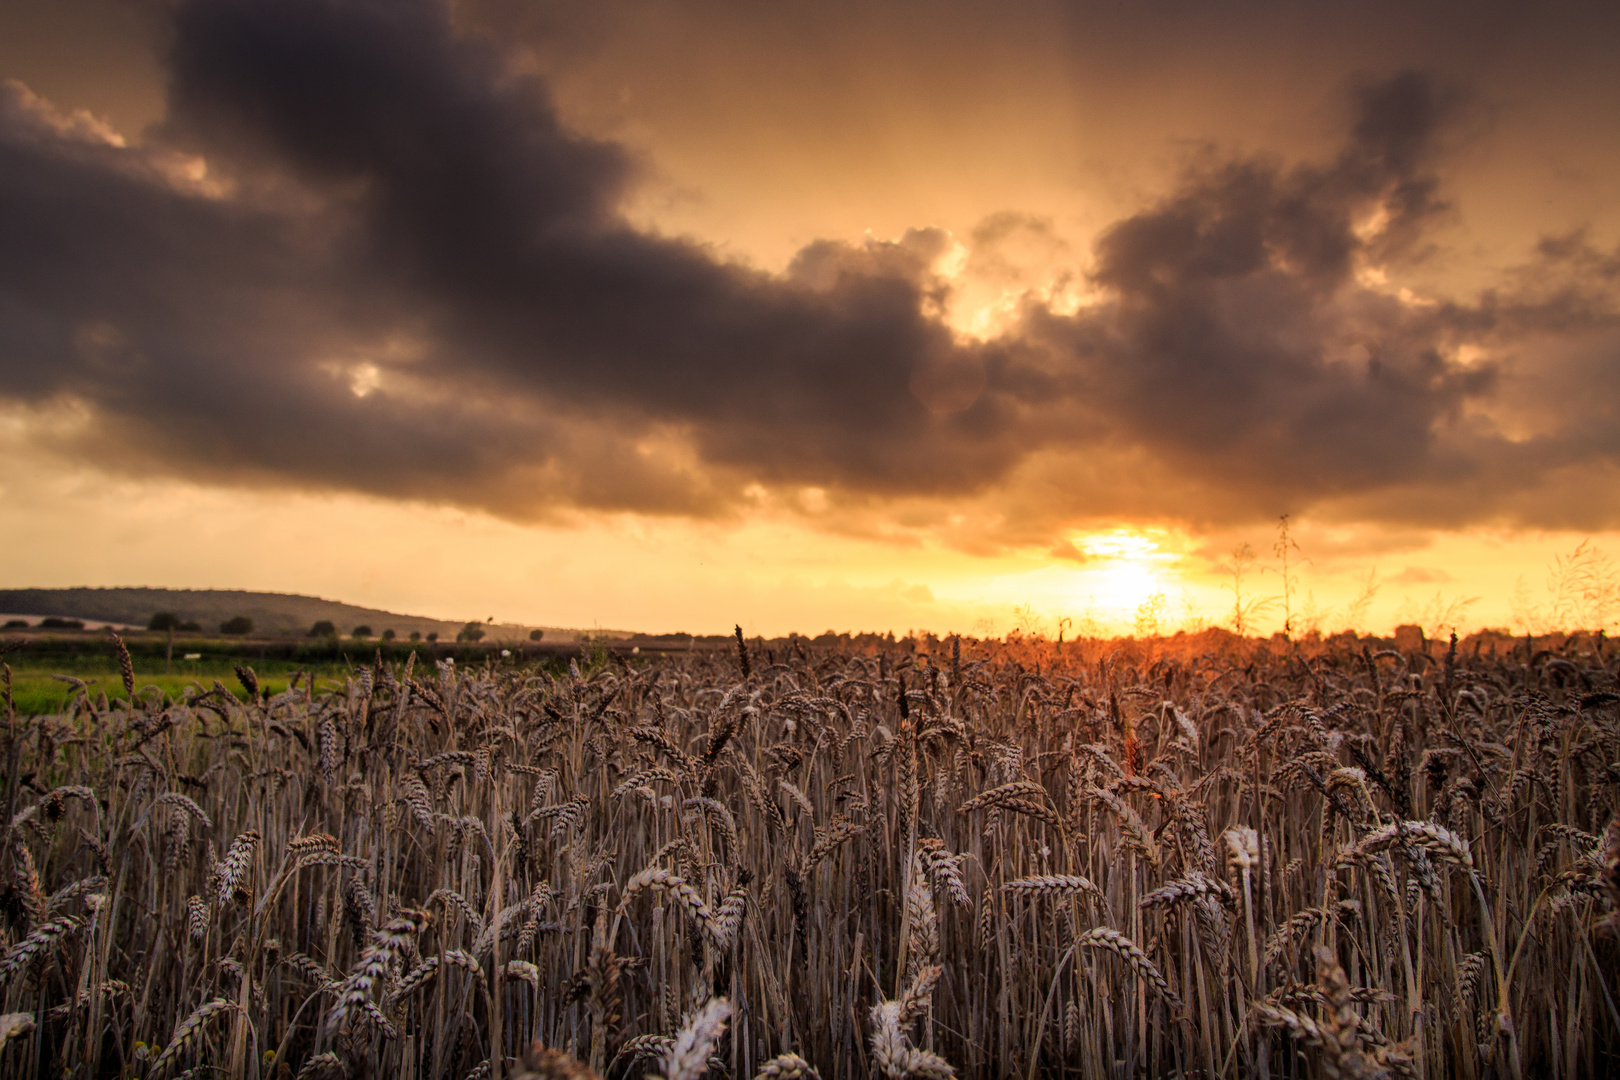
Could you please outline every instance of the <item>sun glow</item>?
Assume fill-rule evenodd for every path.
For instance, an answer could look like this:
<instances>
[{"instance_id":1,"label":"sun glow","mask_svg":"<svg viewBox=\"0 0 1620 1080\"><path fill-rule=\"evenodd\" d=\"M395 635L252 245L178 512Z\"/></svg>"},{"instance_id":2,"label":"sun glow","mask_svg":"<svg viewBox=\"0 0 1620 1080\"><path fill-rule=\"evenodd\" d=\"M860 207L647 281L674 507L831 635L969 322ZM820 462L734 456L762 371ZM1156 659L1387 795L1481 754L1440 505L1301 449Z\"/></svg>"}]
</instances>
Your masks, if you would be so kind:
<instances>
[{"instance_id":1,"label":"sun glow","mask_svg":"<svg viewBox=\"0 0 1620 1080\"><path fill-rule=\"evenodd\" d=\"M1124 529L1075 538L1072 544L1087 560L1074 574L1074 594L1107 618L1130 619L1139 607L1170 588L1178 555L1162 549L1161 541L1149 535Z\"/></svg>"},{"instance_id":2,"label":"sun glow","mask_svg":"<svg viewBox=\"0 0 1620 1080\"><path fill-rule=\"evenodd\" d=\"M1122 559L1142 561L1156 558L1160 560L1174 557L1159 552L1159 543L1145 536L1121 530L1079 539L1075 541L1077 547L1087 555L1093 558Z\"/></svg>"},{"instance_id":3,"label":"sun glow","mask_svg":"<svg viewBox=\"0 0 1620 1080\"><path fill-rule=\"evenodd\" d=\"M944 252L931 265L932 274L948 288L934 311L962 340L989 341L1015 330L1030 305L1058 316L1071 316L1082 307L1100 302L1104 292L1090 284L1077 263L1069 243L1055 234L1036 228L1023 235L990 240L985 248L977 251L953 236Z\"/></svg>"}]
</instances>

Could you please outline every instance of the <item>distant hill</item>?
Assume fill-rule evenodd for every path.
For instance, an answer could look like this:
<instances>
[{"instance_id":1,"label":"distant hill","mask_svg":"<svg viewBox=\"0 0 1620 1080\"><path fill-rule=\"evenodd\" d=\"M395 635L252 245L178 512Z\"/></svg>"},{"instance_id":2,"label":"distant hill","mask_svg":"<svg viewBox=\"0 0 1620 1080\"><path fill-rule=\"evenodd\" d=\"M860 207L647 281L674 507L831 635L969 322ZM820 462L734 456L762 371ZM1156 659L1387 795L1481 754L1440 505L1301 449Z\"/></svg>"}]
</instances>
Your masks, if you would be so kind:
<instances>
[{"instance_id":1,"label":"distant hill","mask_svg":"<svg viewBox=\"0 0 1620 1080\"><path fill-rule=\"evenodd\" d=\"M253 620L254 636L303 635L316 622L329 619L343 636L366 624L376 636L391 628L403 639L413 631L452 640L465 623L396 613L303 595L235 590L189 590L158 588L32 588L28 589L0 589L0 613L19 616L56 616L145 627L153 614L164 610L200 624L207 633L217 632L222 622L241 615ZM498 623L485 626L488 640L526 640L531 629L544 629L546 641L575 640L581 632L567 628L522 626ZM628 636L612 631L595 631L613 636Z\"/></svg>"}]
</instances>

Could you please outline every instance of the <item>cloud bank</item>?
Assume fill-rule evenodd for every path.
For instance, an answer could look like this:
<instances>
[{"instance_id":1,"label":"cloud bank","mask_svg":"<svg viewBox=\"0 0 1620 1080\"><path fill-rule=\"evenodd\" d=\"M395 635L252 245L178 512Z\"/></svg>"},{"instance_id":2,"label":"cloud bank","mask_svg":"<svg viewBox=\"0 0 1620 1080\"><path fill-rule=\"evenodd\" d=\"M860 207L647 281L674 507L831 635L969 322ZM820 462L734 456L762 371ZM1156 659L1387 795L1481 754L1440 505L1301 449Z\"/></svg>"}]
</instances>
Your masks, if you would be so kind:
<instances>
[{"instance_id":1,"label":"cloud bank","mask_svg":"<svg viewBox=\"0 0 1620 1080\"><path fill-rule=\"evenodd\" d=\"M994 542L1046 541L1066 521L1143 515L1216 525L1314 509L1396 524L1453 525L1492 521L1597 528L1620 522L1612 478L1620 445L1620 258L1578 234L1548 240L1496 288L1474 296L1412 296L1393 282L1425 258L1446 215L1444 132L1466 96L1423 71L1403 71L1349 88L1351 115L1335 153L1305 163L1205 152L1169 193L1100 233L1079 307L1027 300L993 337L966 337L948 325L950 236L922 227L893 242L812 242L778 275L726 259L701 243L632 226L623 209L646 167L623 147L567 129L542 80L432 0L191 0L175 10L167 119L134 146L85 116L63 115L16 82L0 89L0 393L57 452L119 471L445 502L526 521L586 510L722 517L780 495L808 516L854 513L926 527L971 504Z\"/></svg>"}]
</instances>

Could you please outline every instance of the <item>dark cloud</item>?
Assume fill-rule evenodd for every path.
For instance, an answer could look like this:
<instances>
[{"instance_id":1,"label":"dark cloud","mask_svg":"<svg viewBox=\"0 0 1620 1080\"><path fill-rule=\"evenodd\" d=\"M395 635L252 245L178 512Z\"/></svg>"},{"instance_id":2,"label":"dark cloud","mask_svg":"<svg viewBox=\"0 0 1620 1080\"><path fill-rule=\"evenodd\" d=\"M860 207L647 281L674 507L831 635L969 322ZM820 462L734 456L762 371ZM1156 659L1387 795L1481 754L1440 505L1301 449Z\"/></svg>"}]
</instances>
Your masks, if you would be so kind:
<instances>
[{"instance_id":1,"label":"dark cloud","mask_svg":"<svg viewBox=\"0 0 1620 1080\"><path fill-rule=\"evenodd\" d=\"M1360 91L1360 114L1344 150L1330 166L1283 167L1258 161L1215 162L1195 168L1171 198L1111 227L1098 242L1094 280L1107 290L1108 302L1069 319L1031 318L1039 334L1078 361L1062 376L1119 440L1148 447L1179 471L1257 513L1268 507L1304 506L1334 495L1416 478L1438 478L1437 448L1467 402L1487 395L1497 374L1491 366L1464 367L1444 357L1457 341L1451 318L1360 284L1354 271L1405 247L1442 208L1426 165L1439 108L1433 83L1414 72Z\"/></svg>"},{"instance_id":2,"label":"dark cloud","mask_svg":"<svg viewBox=\"0 0 1620 1080\"><path fill-rule=\"evenodd\" d=\"M1604 400L1548 411L1531 393L1517 403L1531 437L1504 432L1494 418L1514 350L1550 338L1569 352L1561 367L1614 381L1612 287L1593 278L1614 260L1578 236L1550 243L1538 258L1565 273L1530 275L1478 300L1415 304L1367 275L1423 260L1435 224L1445 218L1437 137L1462 98L1419 71L1356 83L1341 149L1319 165L1205 155L1169 196L1103 232L1090 270L1100 301L1065 315L1031 302L1012 329L989 343L961 339L941 321L952 287L934 271L950 237L921 228L895 242L811 243L781 275L730 262L699 243L633 228L621 211L644 169L624 148L567 129L540 79L431 0L193 0L174 14L168 117L140 146L122 147L86 119L64 118L14 83L0 97L0 396L35 406L71 404L83 422L55 433L58 446L113 468L454 502L524 519L580 507L713 516L747 504L749 485L821 487L846 504L973 498L1001 505L1004 536L1036 535L1067 518L1132 513L1226 521L1352 500L1385 519L1462 521L1541 512L1518 499L1548 471L1612 464L1617 445ZM979 264L1013 280L995 252L1012 241L1060 246L1036 220L1009 213L989 220L972 238Z\"/></svg>"},{"instance_id":3,"label":"dark cloud","mask_svg":"<svg viewBox=\"0 0 1620 1080\"><path fill-rule=\"evenodd\" d=\"M236 194L206 199L142 168L143 155L65 135L20 89L9 91L5 201L12 230L5 333L30 337L8 349L6 390L33 396L72 395L95 409L103 449L115 433L138 458L209 475L243 474L403 495L452 498L521 516L561 504L709 513L750 479L814 483L831 479L863 489L949 491L991 480L1018 450L990 404L971 417L939 420L909 392L913 370L966 355L924 310L925 274L915 244L810 248L786 280L719 261L699 245L638 234L616 217L615 201L634 170L622 151L562 130L539 82L511 73L487 41L454 35L436 3L297 3L270 9L255 3L193 3L178 13L167 145L203 155ZM679 435L694 444L706 470L691 471L634 444ZM713 494L709 469L734 470L727 493ZM107 339L90 358L74 342L87 334ZM387 356L391 337L409 339L406 359ZM369 377L377 386L363 396L350 390Z\"/></svg>"}]
</instances>

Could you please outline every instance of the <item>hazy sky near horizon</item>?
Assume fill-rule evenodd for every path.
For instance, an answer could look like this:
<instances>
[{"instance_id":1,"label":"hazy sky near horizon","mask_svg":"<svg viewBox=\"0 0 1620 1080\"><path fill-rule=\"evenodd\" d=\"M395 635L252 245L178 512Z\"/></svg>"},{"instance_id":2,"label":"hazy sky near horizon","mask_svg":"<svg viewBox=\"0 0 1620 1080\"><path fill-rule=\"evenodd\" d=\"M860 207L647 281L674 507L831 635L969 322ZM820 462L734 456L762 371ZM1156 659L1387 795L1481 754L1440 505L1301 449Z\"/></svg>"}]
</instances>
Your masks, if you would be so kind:
<instances>
[{"instance_id":1,"label":"hazy sky near horizon","mask_svg":"<svg viewBox=\"0 0 1620 1080\"><path fill-rule=\"evenodd\" d=\"M7 585L137 584L287 589L428 614L657 630L996 629L1068 619L1127 627L1146 600L1164 628L1230 611L1232 550L1246 541L1259 555L1241 586L1256 597L1280 592L1274 523L1291 514L1303 562L1293 604L1326 628L1410 620L1504 626L1546 597L1548 565L1586 539L1612 551L1620 522L1620 11L1607 4L1202 2L552 3L529 0L65 0L0 4L0 434L10 467L0 479Z\"/></svg>"}]
</instances>

